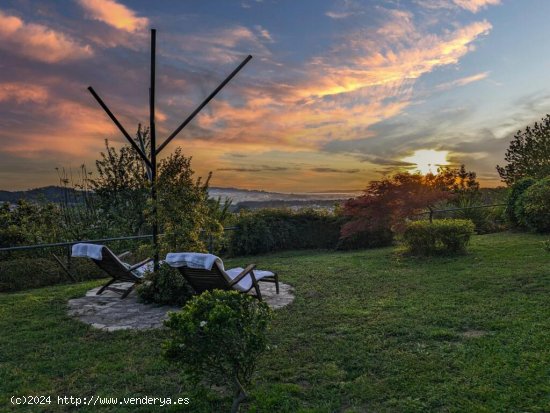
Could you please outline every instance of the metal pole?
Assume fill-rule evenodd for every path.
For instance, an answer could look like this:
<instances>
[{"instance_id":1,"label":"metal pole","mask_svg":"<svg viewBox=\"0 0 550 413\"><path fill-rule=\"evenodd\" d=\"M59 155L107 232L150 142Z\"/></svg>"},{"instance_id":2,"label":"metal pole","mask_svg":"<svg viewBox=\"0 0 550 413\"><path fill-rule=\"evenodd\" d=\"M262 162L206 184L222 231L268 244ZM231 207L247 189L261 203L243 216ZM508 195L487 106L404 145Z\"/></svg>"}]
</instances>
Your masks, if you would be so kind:
<instances>
[{"instance_id":1,"label":"metal pole","mask_svg":"<svg viewBox=\"0 0 550 413\"><path fill-rule=\"evenodd\" d=\"M159 268L159 256L158 233L158 221L157 198L157 190L156 186L157 182L156 140L155 117L155 92L156 40L156 29L151 29L151 58L150 81L150 121L151 157L150 161L151 165L151 189L153 225L152 226L153 239L154 257L154 269L156 272Z\"/></svg>"},{"instance_id":2,"label":"metal pole","mask_svg":"<svg viewBox=\"0 0 550 413\"><path fill-rule=\"evenodd\" d=\"M249 54L245 59L224 81L202 102L188 118L183 121L176 129L159 147L156 151L157 154L161 152L164 147L196 116L216 95L252 58Z\"/></svg>"},{"instance_id":3,"label":"metal pole","mask_svg":"<svg viewBox=\"0 0 550 413\"><path fill-rule=\"evenodd\" d=\"M107 114L126 138L131 145L138 153L147 165L151 166L151 163L145 154L141 150L134 140L130 136L123 126L122 126L118 120L91 86L88 89L92 95Z\"/></svg>"}]
</instances>

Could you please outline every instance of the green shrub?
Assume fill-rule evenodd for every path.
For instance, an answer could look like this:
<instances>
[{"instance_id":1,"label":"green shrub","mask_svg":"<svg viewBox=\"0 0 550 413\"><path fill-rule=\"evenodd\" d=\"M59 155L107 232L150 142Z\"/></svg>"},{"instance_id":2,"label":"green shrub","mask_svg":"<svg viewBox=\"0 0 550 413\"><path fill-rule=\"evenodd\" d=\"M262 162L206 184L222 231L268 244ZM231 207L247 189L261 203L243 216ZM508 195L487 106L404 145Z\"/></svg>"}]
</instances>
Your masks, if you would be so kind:
<instances>
[{"instance_id":1,"label":"green shrub","mask_svg":"<svg viewBox=\"0 0 550 413\"><path fill-rule=\"evenodd\" d=\"M415 221L408 223L403 236L404 241L411 252L424 255L428 255L440 252L453 253L457 253L464 252L472 234L474 233L474 225L471 220L449 219L435 220L431 223L428 221Z\"/></svg>"},{"instance_id":2,"label":"green shrub","mask_svg":"<svg viewBox=\"0 0 550 413\"><path fill-rule=\"evenodd\" d=\"M266 334L271 316L271 311L266 303L258 301L251 296L233 291L214 290L205 292L191 299L180 312L170 314L170 318L164 323L170 330L171 339L165 344L165 356L181 365L184 374L195 382L230 386L233 391L234 398L232 411L237 411L239 405L246 397L245 387L250 384L258 357L268 348Z\"/></svg>"},{"instance_id":3,"label":"green shrub","mask_svg":"<svg viewBox=\"0 0 550 413\"><path fill-rule=\"evenodd\" d=\"M323 210L306 209L295 211L288 209L264 209L260 210L242 212L238 217L235 224L236 230L230 234L228 252L232 255L250 255L282 250L309 249L350 249L365 248L389 245L392 240L392 234L387 231L372 231L364 232L345 240L340 240L340 229L345 220L345 218Z\"/></svg>"},{"instance_id":4,"label":"green shrub","mask_svg":"<svg viewBox=\"0 0 550 413\"><path fill-rule=\"evenodd\" d=\"M536 182L527 188L520 196L516 203L517 207L516 210L518 221L523 225L537 232L550 232L550 176Z\"/></svg>"},{"instance_id":5,"label":"green shrub","mask_svg":"<svg viewBox=\"0 0 550 413\"><path fill-rule=\"evenodd\" d=\"M182 275L175 269L166 264L162 264L157 272L151 272L145 275L145 279L143 283L137 287L138 294L143 301L169 305L184 305L193 294L193 291Z\"/></svg>"},{"instance_id":6,"label":"green shrub","mask_svg":"<svg viewBox=\"0 0 550 413\"><path fill-rule=\"evenodd\" d=\"M505 214L510 224L517 227L521 225L518 218L522 213L522 206L521 202L519 202L522 195L528 188L536 182L536 180L528 177L520 180L511 186L509 195L507 201L507 205L505 210Z\"/></svg>"},{"instance_id":7,"label":"green shrub","mask_svg":"<svg viewBox=\"0 0 550 413\"><path fill-rule=\"evenodd\" d=\"M550 239L543 241L543 247L546 251L550 253Z\"/></svg>"},{"instance_id":8,"label":"green shrub","mask_svg":"<svg viewBox=\"0 0 550 413\"><path fill-rule=\"evenodd\" d=\"M41 257L33 258L26 256L0 260L0 292L11 292L47 286L61 283L72 282L68 276L62 269L57 262L50 258L43 258ZM71 272L77 280L86 280L106 277L106 274L88 260L81 260L73 259L71 263Z\"/></svg>"}]
</instances>

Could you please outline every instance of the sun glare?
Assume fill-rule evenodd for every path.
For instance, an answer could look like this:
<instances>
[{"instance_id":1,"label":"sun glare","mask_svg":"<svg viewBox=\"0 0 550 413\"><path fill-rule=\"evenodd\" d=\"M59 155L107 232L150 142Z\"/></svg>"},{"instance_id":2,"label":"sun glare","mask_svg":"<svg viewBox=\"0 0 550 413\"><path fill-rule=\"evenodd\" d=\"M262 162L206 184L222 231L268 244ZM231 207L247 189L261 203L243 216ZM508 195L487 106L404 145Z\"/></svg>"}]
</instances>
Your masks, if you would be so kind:
<instances>
[{"instance_id":1,"label":"sun glare","mask_svg":"<svg viewBox=\"0 0 550 413\"><path fill-rule=\"evenodd\" d=\"M437 173L438 167L443 166L449 165L447 158L449 153L448 151L426 150L418 150L413 153L413 155L402 159L403 161L408 162L416 165L411 168L425 175L429 173Z\"/></svg>"}]
</instances>

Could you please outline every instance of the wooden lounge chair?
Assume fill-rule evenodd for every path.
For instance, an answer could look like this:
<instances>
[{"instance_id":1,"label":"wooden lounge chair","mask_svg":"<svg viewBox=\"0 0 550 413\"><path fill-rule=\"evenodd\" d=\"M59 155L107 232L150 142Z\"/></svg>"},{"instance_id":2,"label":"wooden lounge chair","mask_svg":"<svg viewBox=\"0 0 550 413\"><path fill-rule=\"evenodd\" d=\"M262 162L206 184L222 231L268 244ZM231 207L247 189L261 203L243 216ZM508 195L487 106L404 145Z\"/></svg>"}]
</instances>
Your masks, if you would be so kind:
<instances>
[{"instance_id":1,"label":"wooden lounge chair","mask_svg":"<svg viewBox=\"0 0 550 413\"><path fill-rule=\"evenodd\" d=\"M86 257L91 259L95 264L113 278L100 288L96 294L98 295L107 289L111 290L122 295L120 299L124 299L134 289L135 285L142 282L145 271L149 268L145 265L151 262L154 258L149 258L133 265L127 264L119 259L130 253L128 252L118 255L114 254L108 247L102 245L86 244L74 244L72 257ZM116 282L129 282L133 284L127 289L118 288L110 286Z\"/></svg>"},{"instance_id":2,"label":"wooden lounge chair","mask_svg":"<svg viewBox=\"0 0 550 413\"><path fill-rule=\"evenodd\" d=\"M249 265L245 268L236 268L225 271L222 260L212 255L215 259L210 269L204 268L193 268L181 262L175 263L170 258L169 253L165 262L174 267L179 271L195 291L199 294L207 290L221 289L222 290L236 290L243 293L247 293L254 288L255 294L258 299L262 301L262 296L258 282L270 282L275 284L277 294L279 294L279 281L277 273L266 271L255 270L256 264ZM195 254L198 255L208 255L206 254Z\"/></svg>"}]
</instances>

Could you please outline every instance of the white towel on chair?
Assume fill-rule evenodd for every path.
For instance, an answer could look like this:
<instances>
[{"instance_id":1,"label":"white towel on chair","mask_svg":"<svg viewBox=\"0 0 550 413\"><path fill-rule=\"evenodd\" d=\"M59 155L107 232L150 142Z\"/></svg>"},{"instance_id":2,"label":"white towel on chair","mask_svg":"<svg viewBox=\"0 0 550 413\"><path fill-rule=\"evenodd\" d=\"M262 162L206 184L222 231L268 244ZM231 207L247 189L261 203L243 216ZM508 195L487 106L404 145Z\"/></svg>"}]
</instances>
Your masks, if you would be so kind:
<instances>
[{"instance_id":1,"label":"white towel on chair","mask_svg":"<svg viewBox=\"0 0 550 413\"><path fill-rule=\"evenodd\" d=\"M72 246L72 257L85 257L97 260L102 260L102 251L103 245L92 244L84 243L79 243Z\"/></svg>"},{"instance_id":2,"label":"white towel on chair","mask_svg":"<svg viewBox=\"0 0 550 413\"><path fill-rule=\"evenodd\" d=\"M197 253L187 252L182 253L168 253L166 257L165 262L169 265L173 267L181 267L186 266L192 268L200 269L211 270L216 261L222 270L224 269L222 260L218 257L212 254Z\"/></svg>"},{"instance_id":3,"label":"white towel on chair","mask_svg":"<svg viewBox=\"0 0 550 413\"><path fill-rule=\"evenodd\" d=\"M250 274L248 274L236 284L235 283L234 288L240 291L244 292L249 291L252 287L253 283ZM274 276L273 272L262 270L254 270L254 275L257 281L259 281L263 278L267 277ZM232 280L236 278L244 269L242 267L238 267L225 271Z\"/></svg>"}]
</instances>

